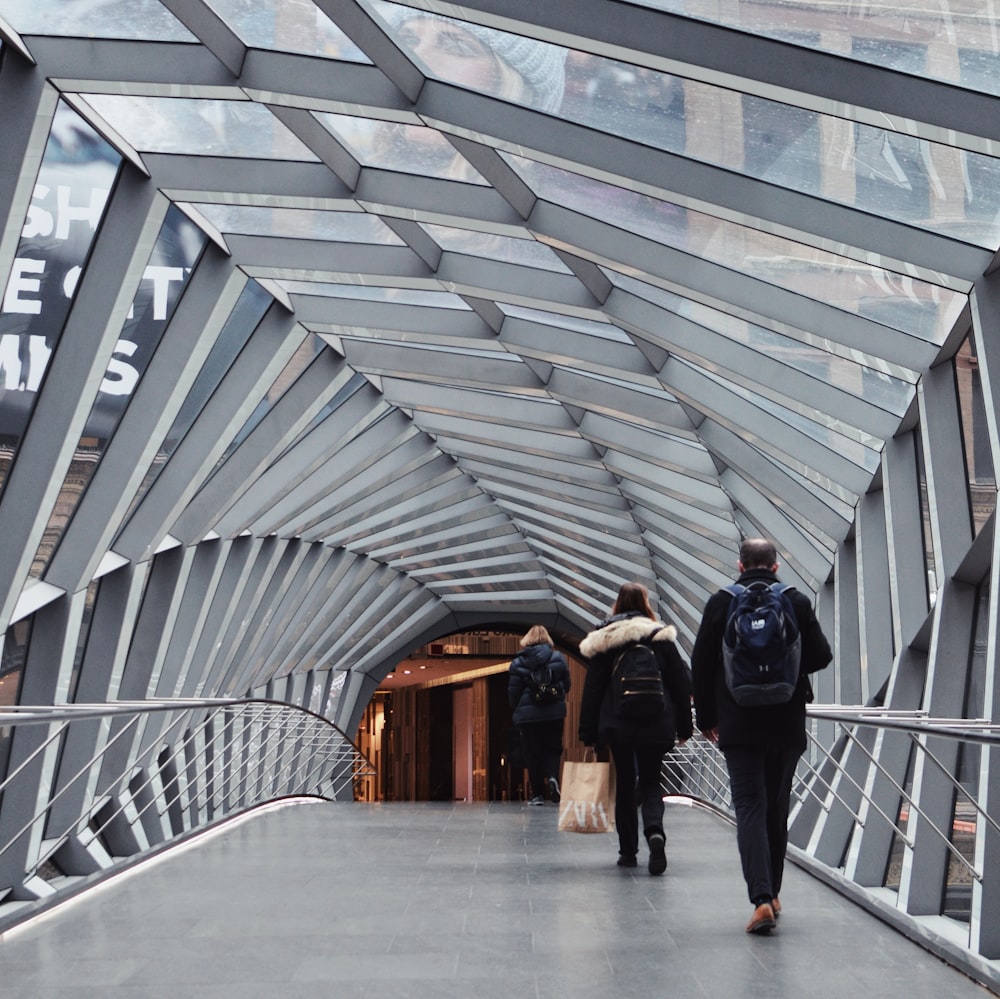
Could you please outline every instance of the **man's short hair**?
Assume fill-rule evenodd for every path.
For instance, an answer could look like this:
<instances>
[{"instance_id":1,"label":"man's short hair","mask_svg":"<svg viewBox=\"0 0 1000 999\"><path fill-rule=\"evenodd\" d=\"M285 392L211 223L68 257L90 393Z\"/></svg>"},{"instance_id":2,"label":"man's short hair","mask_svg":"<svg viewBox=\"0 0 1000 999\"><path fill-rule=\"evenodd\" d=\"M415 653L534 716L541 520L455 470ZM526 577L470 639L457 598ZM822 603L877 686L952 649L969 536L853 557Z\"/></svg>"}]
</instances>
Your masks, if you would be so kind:
<instances>
[{"instance_id":1,"label":"man's short hair","mask_svg":"<svg viewBox=\"0 0 1000 999\"><path fill-rule=\"evenodd\" d=\"M777 562L777 552L774 543L764 538L750 538L743 541L740 548L739 562L746 568L758 568L762 567L769 568Z\"/></svg>"}]
</instances>

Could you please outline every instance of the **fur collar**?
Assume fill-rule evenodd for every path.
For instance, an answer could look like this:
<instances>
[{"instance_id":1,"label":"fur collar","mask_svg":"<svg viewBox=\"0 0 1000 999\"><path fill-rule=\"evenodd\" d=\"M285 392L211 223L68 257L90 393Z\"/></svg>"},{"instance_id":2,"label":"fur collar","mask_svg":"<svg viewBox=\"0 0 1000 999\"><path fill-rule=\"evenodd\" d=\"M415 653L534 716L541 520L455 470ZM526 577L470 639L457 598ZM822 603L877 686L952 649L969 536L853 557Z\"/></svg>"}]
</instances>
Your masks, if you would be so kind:
<instances>
[{"instance_id":1,"label":"fur collar","mask_svg":"<svg viewBox=\"0 0 1000 999\"><path fill-rule=\"evenodd\" d=\"M588 634L581 643L579 648L581 655L588 659L596 655L647 637L653 641L676 641L677 631L675 626L652 621L644 616L638 615L614 621Z\"/></svg>"}]
</instances>

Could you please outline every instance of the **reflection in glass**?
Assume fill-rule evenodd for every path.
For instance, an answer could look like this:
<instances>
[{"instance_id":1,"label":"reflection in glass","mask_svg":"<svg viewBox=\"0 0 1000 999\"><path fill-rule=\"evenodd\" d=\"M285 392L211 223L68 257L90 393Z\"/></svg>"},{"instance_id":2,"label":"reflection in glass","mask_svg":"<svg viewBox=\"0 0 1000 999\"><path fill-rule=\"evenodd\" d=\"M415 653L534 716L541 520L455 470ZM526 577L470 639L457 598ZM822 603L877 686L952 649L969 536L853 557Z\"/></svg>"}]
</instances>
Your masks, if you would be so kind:
<instances>
[{"instance_id":1,"label":"reflection in glass","mask_svg":"<svg viewBox=\"0 0 1000 999\"><path fill-rule=\"evenodd\" d=\"M440 131L426 126L393 122L318 111L315 116L326 129L348 148L356 160L363 166L482 185L486 185L486 181L466 158L462 156Z\"/></svg>"},{"instance_id":2,"label":"reflection in glass","mask_svg":"<svg viewBox=\"0 0 1000 999\"><path fill-rule=\"evenodd\" d=\"M314 3L290 3L285 0L205 0L210 5L249 46L320 56L343 61L371 63L364 54Z\"/></svg>"},{"instance_id":3,"label":"reflection in glass","mask_svg":"<svg viewBox=\"0 0 1000 999\"><path fill-rule=\"evenodd\" d=\"M76 701L81 671L93 620L93 613L101 583L100 579L91 581L88 587L80 625L77 638L77 643L68 691L65 698L67 703L72 703Z\"/></svg>"},{"instance_id":4,"label":"reflection in glass","mask_svg":"<svg viewBox=\"0 0 1000 999\"><path fill-rule=\"evenodd\" d=\"M4 637L0 662L0 707L13 706L19 703L19 691L27 654L34 617L21 620L10 626ZM4 760L0 756L0 779L4 777L5 767Z\"/></svg>"},{"instance_id":5,"label":"reflection in glass","mask_svg":"<svg viewBox=\"0 0 1000 999\"><path fill-rule=\"evenodd\" d=\"M849 53L859 61L955 83L989 93L1000 94L1000 74L965 72L966 52L987 58L998 54L1000 43L995 27L996 15L991 5L953 0L919 4L892 0L868 0L827 10L813 0L773 0L769 4L751 0L736 0L722 5L715 0L636 0L644 6L674 12L780 40L793 40L802 45L835 54Z\"/></svg>"},{"instance_id":6,"label":"reflection in glass","mask_svg":"<svg viewBox=\"0 0 1000 999\"><path fill-rule=\"evenodd\" d=\"M945 341L966 303L964 295L776 235L688 209L513 154L500 154L539 197L601 220L622 229L681 250L696 247L699 256L736 271L831 304L851 313L860 313L892 327L938 344ZM877 303L883 303L877 317L874 312Z\"/></svg>"},{"instance_id":7,"label":"reflection in glass","mask_svg":"<svg viewBox=\"0 0 1000 999\"><path fill-rule=\"evenodd\" d=\"M332 211L254 206L198 203L194 209L221 233L231 233L384 245L403 245L403 241L378 216L358 211Z\"/></svg>"},{"instance_id":8,"label":"reflection in glass","mask_svg":"<svg viewBox=\"0 0 1000 999\"><path fill-rule=\"evenodd\" d=\"M644 144L699 160L777 185L962 238L989 249L1000 239L1000 220L981 217L956 218L950 204L960 201L970 174L986 187L978 196L995 204L1000 195L1000 181L993 158L964 151L959 159L952 148L866 124L846 132L844 119L588 53L564 50L556 46L439 15L381 2L373 4L407 52L432 76L517 103L559 113L562 117ZM923 47L877 44L881 64L916 69L924 59ZM808 12L796 27L798 39L818 37L825 22L812 24ZM852 41L862 56L871 49L860 38ZM931 200L928 191L937 183L945 194ZM788 34L786 15L775 25Z\"/></svg>"},{"instance_id":9,"label":"reflection in glass","mask_svg":"<svg viewBox=\"0 0 1000 999\"><path fill-rule=\"evenodd\" d=\"M1 13L21 35L33 34L80 37L195 42L196 38L157 0L3 0Z\"/></svg>"},{"instance_id":10,"label":"reflection in glass","mask_svg":"<svg viewBox=\"0 0 1000 999\"><path fill-rule=\"evenodd\" d=\"M880 464L880 451L854 440L818 419L820 414L812 407L800 406L797 410L790 405L783 405L771 398L764 400L759 393L719 376L710 370L702 368L701 373L752 405L766 410L767 414L781 420L833 453L852 462L873 475ZM751 439L757 436L750 431L746 430ZM762 449L767 450L766 444L762 442ZM873 446L881 442L872 441Z\"/></svg>"},{"instance_id":11,"label":"reflection in glass","mask_svg":"<svg viewBox=\"0 0 1000 999\"><path fill-rule=\"evenodd\" d=\"M959 411L964 444L963 454L965 460L970 503L974 530L978 533L996 509L997 485L990 443L985 404L984 390L974 342L971 336L964 341L953 362L959 399Z\"/></svg>"},{"instance_id":12,"label":"reflection in glass","mask_svg":"<svg viewBox=\"0 0 1000 999\"><path fill-rule=\"evenodd\" d=\"M507 316L578 333L614 342L631 345L633 341L623 330L611 323L600 322L570 315L546 312L506 303L497 303L500 310Z\"/></svg>"},{"instance_id":13,"label":"reflection in glass","mask_svg":"<svg viewBox=\"0 0 1000 999\"><path fill-rule=\"evenodd\" d=\"M319 337L311 336L306 338L296 351L230 443L216 464L212 474L219 470L259 424L278 401L293 385L319 353L326 349L325 343Z\"/></svg>"},{"instance_id":14,"label":"reflection in glass","mask_svg":"<svg viewBox=\"0 0 1000 999\"><path fill-rule=\"evenodd\" d=\"M859 397L901 417L908 407L914 393L915 375L897 370L875 357L866 357L857 351L848 351L825 339L802 331L794 337L664 290L629 276L607 271L614 284L671 312L736 342L751 346L758 352ZM662 332L652 331L668 349L672 347L668 329Z\"/></svg>"},{"instance_id":15,"label":"reflection in glass","mask_svg":"<svg viewBox=\"0 0 1000 999\"><path fill-rule=\"evenodd\" d=\"M60 102L55 114L0 311L0 486L5 480L33 410L52 353L59 340L74 297L79 277L99 226L121 160L117 153L66 105Z\"/></svg>"},{"instance_id":16,"label":"reflection in glass","mask_svg":"<svg viewBox=\"0 0 1000 999\"><path fill-rule=\"evenodd\" d=\"M31 576L36 578L42 575L126 410L132 396L155 352L194 265L205 244L205 236L173 205L167 213L108 368L65 477L31 567Z\"/></svg>"},{"instance_id":17,"label":"reflection in glass","mask_svg":"<svg viewBox=\"0 0 1000 999\"><path fill-rule=\"evenodd\" d=\"M85 96L87 103L137 151L316 162L318 158L263 105L247 101L90 94Z\"/></svg>"},{"instance_id":18,"label":"reflection in glass","mask_svg":"<svg viewBox=\"0 0 1000 999\"><path fill-rule=\"evenodd\" d=\"M279 461L284 455L291 452L351 397L365 386L370 384L366 378L361 373L355 373L347 382L310 422L308 426L288 445L275 461Z\"/></svg>"},{"instance_id":19,"label":"reflection in glass","mask_svg":"<svg viewBox=\"0 0 1000 999\"><path fill-rule=\"evenodd\" d=\"M565 50L561 47L480 25L380 0L373 0L372 6L380 17L388 24L396 40L428 74L509 101L551 112L558 110L563 99Z\"/></svg>"},{"instance_id":20,"label":"reflection in glass","mask_svg":"<svg viewBox=\"0 0 1000 999\"><path fill-rule=\"evenodd\" d=\"M518 238L434 224L424 224L423 228L427 231L443 250L506 262L510 262L562 273L571 273L550 247L530 238Z\"/></svg>"},{"instance_id":21,"label":"reflection in glass","mask_svg":"<svg viewBox=\"0 0 1000 999\"><path fill-rule=\"evenodd\" d=\"M131 515L146 494L164 466L189 430L261 320L272 300L256 281L249 281L243 290L212 348L149 468L129 508L127 517Z\"/></svg>"},{"instance_id":22,"label":"reflection in glass","mask_svg":"<svg viewBox=\"0 0 1000 999\"><path fill-rule=\"evenodd\" d=\"M972 742L962 742L959 746L957 778L960 790L954 797L950 827L950 841L965 863L953 855L949 856L942 907L942 915L968 922L971 914L973 876L969 868L976 868L976 838L979 813L975 805L979 797L982 746ZM990 613L989 608L991 579L987 578L979 587L971 659L966 674L968 681L965 702L961 717L972 719L989 717L985 693L985 679L990 671L989 650Z\"/></svg>"},{"instance_id":23,"label":"reflection in glass","mask_svg":"<svg viewBox=\"0 0 1000 999\"><path fill-rule=\"evenodd\" d=\"M914 442L918 483L918 492L921 509L921 520L925 561L925 587L929 606L933 607L936 597L936 561L934 545L934 533L932 529L925 462L921 428L918 426L914 432Z\"/></svg>"},{"instance_id":24,"label":"reflection in glass","mask_svg":"<svg viewBox=\"0 0 1000 999\"><path fill-rule=\"evenodd\" d=\"M2 653L0 653L0 709L18 705L21 682L24 676L24 669L34 618L28 618L15 623L8 628L3 640ZM6 779L14 730L13 726L0 726L0 782Z\"/></svg>"},{"instance_id":25,"label":"reflection in glass","mask_svg":"<svg viewBox=\"0 0 1000 999\"><path fill-rule=\"evenodd\" d=\"M471 311L471 307L459 296L450 292L444 292L413 289L378 287L362 285L351 285L292 280L281 280L276 283L289 294L312 295L361 301L382 302L387 304L421 306Z\"/></svg>"}]
</instances>

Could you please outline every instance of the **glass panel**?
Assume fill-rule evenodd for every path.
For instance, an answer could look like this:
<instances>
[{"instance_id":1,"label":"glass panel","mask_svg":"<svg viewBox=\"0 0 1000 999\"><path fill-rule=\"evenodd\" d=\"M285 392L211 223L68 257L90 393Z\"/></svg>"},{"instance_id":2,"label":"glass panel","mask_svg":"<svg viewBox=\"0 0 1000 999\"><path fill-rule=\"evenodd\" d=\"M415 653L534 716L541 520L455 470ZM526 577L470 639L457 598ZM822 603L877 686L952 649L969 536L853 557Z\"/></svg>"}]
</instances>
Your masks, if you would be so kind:
<instances>
[{"instance_id":1,"label":"glass panel","mask_svg":"<svg viewBox=\"0 0 1000 999\"><path fill-rule=\"evenodd\" d=\"M478 171L463 157L440 131L426 126L383 121L375 119L316 111L315 116L325 128L347 147L358 162L364 166L482 185L487 183Z\"/></svg>"},{"instance_id":2,"label":"glass panel","mask_svg":"<svg viewBox=\"0 0 1000 999\"><path fill-rule=\"evenodd\" d=\"M0 709L18 704L20 688L34 619L29 617L10 626L5 634L0 659ZM13 726L0 726L0 782L6 779L14 730Z\"/></svg>"},{"instance_id":3,"label":"glass panel","mask_svg":"<svg viewBox=\"0 0 1000 999\"><path fill-rule=\"evenodd\" d=\"M384 245L406 245L378 216L358 211L330 211L216 204L197 204L193 208L221 233L231 233Z\"/></svg>"},{"instance_id":4,"label":"glass panel","mask_svg":"<svg viewBox=\"0 0 1000 999\"><path fill-rule=\"evenodd\" d=\"M32 617L17 622L10 627L5 635L0 660L0 707L13 706L19 703L18 695L34 618ZM0 765L0 778L5 770Z\"/></svg>"},{"instance_id":5,"label":"glass panel","mask_svg":"<svg viewBox=\"0 0 1000 999\"><path fill-rule=\"evenodd\" d=\"M307 0L292 2L285 0L205 0L210 5L249 46L327 57L343 61L371 63L364 54L321 10Z\"/></svg>"},{"instance_id":6,"label":"glass panel","mask_svg":"<svg viewBox=\"0 0 1000 999\"><path fill-rule=\"evenodd\" d=\"M318 158L263 105L251 102L184 98L145 97L92 94L85 96L87 103L137 151L317 162Z\"/></svg>"},{"instance_id":7,"label":"glass panel","mask_svg":"<svg viewBox=\"0 0 1000 999\"><path fill-rule=\"evenodd\" d=\"M371 4L376 12L389 26L398 42L428 74L510 101L552 112L559 108L563 95L565 49L506 32L379 0Z\"/></svg>"},{"instance_id":8,"label":"glass panel","mask_svg":"<svg viewBox=\"0 0 1000 999\"><path fill-rule=\"evenodd\" d=\"M696 246L699 256L761 280L828 303L852 313L860 313L892 327L936 343L945 341L966 303L965 295L778 236L671 204L522 157L500 153L539 197L680 250ZM880 316L872 315L871 303L886 303Z\"/></svg>"},{"instance_id":9,"label":"glass panel","mask_svg":"<svg viewBox=\"0 0 1000 999\"><path fill-rule=\"evenodd\" d=\"M89 416L32 565L31 576L38 577L42 575L80 499L87 487L128 405L130 398L152 358L185 286L191 271L206 242L204 235L175 205L167 213L125 325Z\"/></svg>"},{"instance_id":10,"label":"glass panel","mask_svg":"<svg viewBox=\"0 0 1000 999\"><path fill-rule=\"evenodd\" d=\"M922 439L922 430L918 427L914 434L918 481L918 491L921 508L921 517L925 563L925 583L929 606L933 607L936 599L936 561L933 543L933 533L931 528L929 498L927 488L927 480Z\"/></svg>"},{"instance_id":11,"label":"glass panel","mask_svg":"<svg viewBox=\"0 0 1000 999\"><path fill-rule=\"evenodd\" d=\"M997 485L988 431L984 392L974 341L970 335L964 342L953 360L959 399L959 409L964 445L964 453L974 529L977 533L988 520L996 508L997 498Z\"/></svg>"},{"instance_id":12,"label":"glass panel","mask_svg":"<svg viewBox=\"0 0 1000 999\"><path fill-rule=\"evenodd\" d=\"M572 273L556 255L551 248L530 238L518 238L434 224L424 224L423 227L442 248L447 251L529 266L568 274Z\"/></svg>"},{"instance_id":13,"label":"glass panel","mask_svg":"<svg viewBox=\"0 0 1000 999\"><path fill-rule=\"evenodd\" d=\"M68 692L66 696L67 703L72 703L76 701L80 675L92 623L94 609L101 582L99 579L92 581L88 587L81 621L78 633L77 644Z\"/></svg>"},{"instance_id":14,"label":"glass panel","mask_svg":"<svg viewBox=\"0 0 1000 999\"><path fill-rule=\"evenodd\" d=\"M778 457L773 449L769 451L751 439L748 444L764 459L780 468L783 473L798 481L801 487L816 495L842 519L849 521L855 511L858 497L830 478L823 471L804 464L787 454ZM819 529L803 517L800 512L789 504L780 493L774 492L768 495L770 500L809 534L819 537ZM827 538L823 547L835 547L839 540L832 545Z\"/></svg>"},{"instance_id":15,"label":"glass panel","mask_svg":"<svg viewBox=\"0 0 1000 999\"><path fill-rule=\"evenodd\" d=\"M909 798L912 792L914 762L918 751L911 747L908 755L907 772L902 786L906 795L901 795L896 815L896 829L893 833L886 868L884 887L894 892L898 893L900 887L906 844L904 837L900 832L911 838L914 831L908 827L911 814ZM903 738L903 734L885 733L883 742L888 743L890 738Z\"/></svg>"},{"instance_id":16,"label":"glass panel","mask_svg":"<svg viewBox=\"0 0 1000 999\"><path fill-rule=\"evenodd\" d=\"M604 131L798 191L813 194L881 216L908 221L994 249L1000 235L1000 219L957 218L951 203L960 201L966 187L965 172L982 165L983 184L1000 181L992 172L990 157L965 152L966 170L952 148L872 126L858 126L853 135L840 117L801 110L792 105L579 52L566 53L557 46L398 5L376 2L374 6L396 33L397 40L430 75L516 103L539 107ZM991 186L993 204L1000 196L1000 186ZM934 199L929 196L931 184L938 190ZM858 183L847 183L850 174L856 175Z\"/></svg>"},{"instance_id":17,"label":"glass panel","mask_svg":"<svg viewBox=\"0 0 1000 999\"><path fill-rule=\"evenodd\" d=\"M352 396L364 386L370 384L362 374L354 374L347 382L312 420L307 428L301 432L291 444L284 450L279 458L292 451Z\"/></svg>"},{"instance_id":18,"label":"glass panel","mask_svg":"<svg viewBox=\"0 0 1000 999\"><path fill-rule=\"evenodd\" d=\"M423 306L471 311L471 307L457 295L448 292L444 292L351 285L327 284L316 282L287 280L277 282L283 290L290 294L304 294L363 301L383 302L389 304Z\"/></svg>"},{"instance_id":19,"label":"glass panel","mask_svg":"<svg viewBox=\"0 0 1000 999\"><path fill-rule=\"evenodd\" d=\"M291 387L316 356L327 347L319 337L312 336L307 338L293 355L261 401L233 439L213 470L213 474L221 467L243 442L277 402Z\"/></svg>"},{"instance_id":20,"label":"glass panel","mask_svg":"<svg viewBox=\"0 0 1000 999\"><path fill-rule=\"evenodd\" d=\"M0 311L0 486L4 483L32 411L51 355L58 342L71 306L79 277L101 221L121 158L92 128L63 103L58 104Z\"/></svg>"},{"instance_id":21,"label":"glass panel","mask_svg":"<svg viewBox=\"0 0 1000 999\"><path fill-rule=\"evenodd\" d=\"M250 337L273 299L254 281L250 281L243 290L239 298L186 397L179 412L151 464L138 491L129 508L128 517L133 512L180 443Z\"/></svg>"},{"instance_id":22,"label":"glass panel","mask_svg":"<svg viewBox=\"0 0 1000 999\"><path fill-rule=\"evenodd\" d=\"M3 0L2 14L20 34L33 34L81 37L173 41L196 41L195 37L157 0Z\"/></svg>"},{"instance_id":23,"label":"glass panel","mask_svg":"<svg viewBox=\"0 0 1000 999\"><path fill-rule=\"evenodd\" d=\"M952 0L918 4L893 0L869 0L828 9L812 0L784 0L766 5L754 0L736 0L722 5L715 0L636 0L643 6L682 14L769 37L789 41L836 54L850 52L856 60L951 82L960 82L973 89L1000 95L1000 74L967 75L959 57L971 51L988 58L1000 52L995 15L991 5ZM900 44L900 39L919 39L919 43Z\"/></svg>"},{"instance_id":24,"label":"glass panel","mask_svg":"<svg viewBox=\"0 0 1000 999\"><path fill-rule=\"evenodd\" d=\"M880 370L874 357L868 365L862 357L835 353L834 345L822 338L803 333L801 338L778 333L770 329L615 272L607 272L616 285L695 323L739 343L753 347L759 352L900 416L907 410L915 390L916 375L903 379L898 372ZM663 332L661 342L669 349L671 345L670 332Z\"/></svg>"},{"instance_id":25,"label":"glass panel","mask_svg":"<svg viewBox=\"0 0 1000 999\"><path fill-rule=\"evenodd\" d=\"M708 369L702 368L702 374L723 386L734 394L757 407L766 410L768 414L781 420L810 438L818 445L827 447L831 451L874 474L880 464L880 451L851 439L833 428L825 425L817 419L818 411L811 407L804 407L799 411L770 399L764 401L759 394L729 380ZM744 428L743 433L751 440L757 437L750 428Z\"/></svg>"},{"instance_id":26,"label":"glass panel","mask_svg":"<svg viewBox=\"0 0 1000 999\"><path fill-rule=\"evenodd\" d=\"M973 803L978 801L980 782L981 746L970 742L960 745L957 779L962 791L955 794L950 833L951 842L969 865L976 866L975 843L979 815ZM967 672L967 686L963 717L972 719L987 718L985 684L990 667L988 656L989 642L989 604L991 579L987 579L979 588L971 658ZM968 867L950 855L941 914L967 922L970 920L973 878Z\"/></svg>"},{"instance_id":27,"label":"glass panel","mask_svg":"<svg viewBox=\"0 0 1000 999\"><path fill-rule=\"evenodd\" d=\"M611 323L603 323L568 315L550 313L500 302L498 306L505 315L531 322L559 328L624 344L632 344L632 340L623 330Z\"/></svg>"}]
</instances>

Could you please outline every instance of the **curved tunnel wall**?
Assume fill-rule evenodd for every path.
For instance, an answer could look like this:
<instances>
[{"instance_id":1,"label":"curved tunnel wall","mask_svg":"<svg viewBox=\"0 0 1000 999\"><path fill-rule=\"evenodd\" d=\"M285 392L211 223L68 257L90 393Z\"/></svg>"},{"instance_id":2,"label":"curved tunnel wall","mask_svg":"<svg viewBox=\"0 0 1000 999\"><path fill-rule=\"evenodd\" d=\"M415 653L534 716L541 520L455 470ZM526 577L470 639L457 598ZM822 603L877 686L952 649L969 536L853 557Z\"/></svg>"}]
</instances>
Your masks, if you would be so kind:
<instances>
[{"instance_id":1,"label":"curved tunnel wall","mask_svg":"<svg viewBox=\"0 0 1000 999\"><path fill-rule=\"evenodd\" d=\"M992 719L996 701L995 498L998 294L997 96L972 76L959 82L642 8L611 27L600 4L552 2L519 22L484 0L460 8L486 39L486 25L524 32L565 75L563 103L482 89L414 58L390 4L320 4L314 11L331 47L322 53L209 15L205 5L168 2L154 22L121 28L45 26L24 11L3 27L0 57L0 272L6 279L0 334L2 457L0 532L3 702L32 704L261 693L326 712L350 731L379 680L415 645L485 622L535 622L581 634L606 612L622 579L645 581L689 649L706 598L730 577L740 537L762 533L777 540L785 578L813 596L837 657L818 685L819 701ZM579 102L610 44L665 95L652 119L622 103L607 117ZM370 136L399 123L429 131L462 165L392 161ZM798 91L803 130L770 160L754 142L776 86ZM939 882L906 869L900 900L913 911L935 910ZM841 829L823 848L850 866L861 833ZM902 768L948 819L951 790ZM986 753L973 778L989 804L998 770ZM977 912L997 914L996 885L976 885ZM962 32L952 65L978 65ZM989 868L998 844L986 828L978 846ZM993 951L995 918L971 927ZM724 88L711 83L721 51L728 53ZM908 129L879 131L885 114Z\"/></svg>"}]
</instances>

